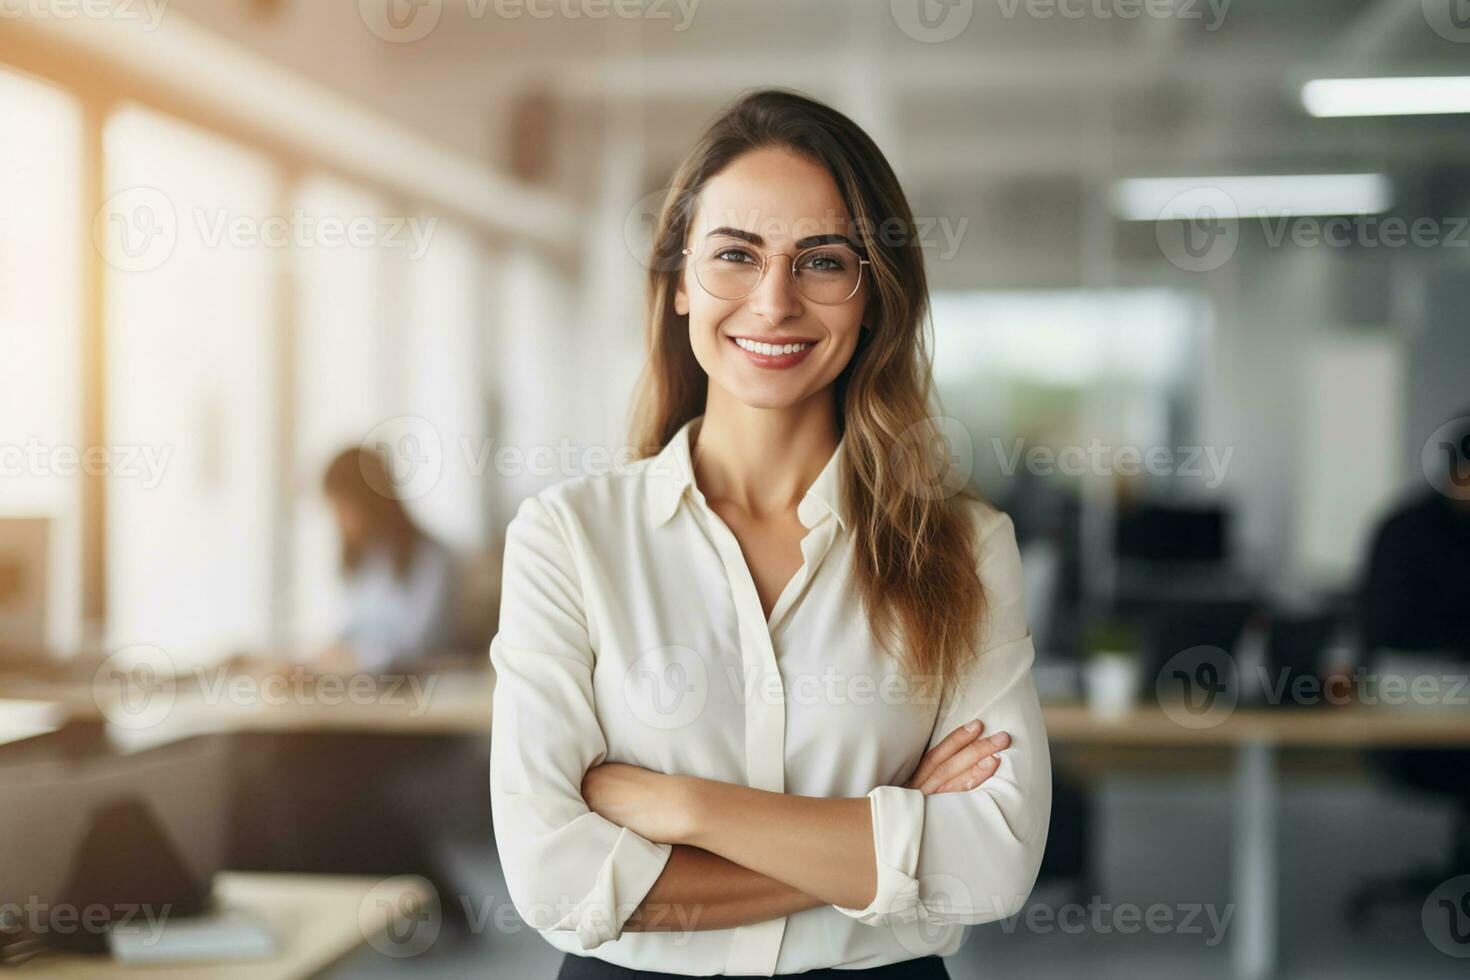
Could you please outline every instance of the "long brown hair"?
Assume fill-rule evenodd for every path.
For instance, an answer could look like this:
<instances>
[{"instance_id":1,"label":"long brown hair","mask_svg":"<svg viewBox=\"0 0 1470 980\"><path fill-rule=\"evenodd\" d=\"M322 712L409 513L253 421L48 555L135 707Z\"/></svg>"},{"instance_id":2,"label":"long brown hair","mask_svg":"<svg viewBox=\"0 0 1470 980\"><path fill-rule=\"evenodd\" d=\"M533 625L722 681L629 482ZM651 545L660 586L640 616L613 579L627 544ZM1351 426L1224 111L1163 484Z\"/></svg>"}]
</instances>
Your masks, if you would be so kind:
<instances>
[{"instance_id":1,"label":"long brown hair","mask_svg":"<svg viewBox=\"0 0 1470 980\"><path fill-rule=\"evenodd\" d=\"M764 88L739 98L712 122L675 175L658 219L649 263L647 336L648 352L632 422L632 445L644 456L657 452L685 423L705 410L708 381L691 348L687 318L674 310L674 297L697 199L705 184L745 152L774 146L796 152L827 168L839 189L872 270L865 326L851 360L834 383L840 425L846 436L846 496L852 516L857 589L877 640L892 654L895 640L908 651L903 659L910 672L949 690L960 668L974 652L988 604L979 577L973 522L961 498L978 499L965 488L946 488L944 468L935 452L939 427L930 411L932 372L922 324L928 307L927 283L912 213L897 178L879 148L854 122L832 108L794 92Z\"/></svg>"},{"instance_id":2,"label":"long brown hair","mask_svg":"<svg viewBox=\"0 0 1470 980\"><path fill-rule=\"evenodd\" d=\"M424 536L396 492L384 457L376 451L354 447L341 452L329 464L323 478L323 490L329 497L345 503L357 511L362 521L362 532L356 536L343 535L341 565L344 571L355 572L361 565L370 545L380 544L388 550L397 578L407 579L418 543Z\"/></svg>"}]
</instances>

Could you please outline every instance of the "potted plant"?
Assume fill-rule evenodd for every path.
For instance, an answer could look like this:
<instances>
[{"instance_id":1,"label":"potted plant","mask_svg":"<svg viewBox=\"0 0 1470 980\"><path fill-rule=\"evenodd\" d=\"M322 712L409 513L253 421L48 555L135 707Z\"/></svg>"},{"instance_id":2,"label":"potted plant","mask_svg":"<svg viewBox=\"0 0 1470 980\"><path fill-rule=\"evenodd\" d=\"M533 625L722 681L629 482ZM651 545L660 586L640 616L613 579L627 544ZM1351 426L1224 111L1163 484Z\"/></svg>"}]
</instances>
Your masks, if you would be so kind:
<instances>
[{"instance_id":1,"label":"potted plant","mask_svg":"<svg viewBox=\"0 0 1470 980\"><path fill-rule=\"evenodd\" d=\"M1084 671L1084 683L1089 710L1097 717L1113 720L1126 716L1136 704L1139 686L1140 639L1138 630L1132 624L1117 620L1107 620L1094 626L1087 634L1087 660Z\"/></svg>"}]
</instances>

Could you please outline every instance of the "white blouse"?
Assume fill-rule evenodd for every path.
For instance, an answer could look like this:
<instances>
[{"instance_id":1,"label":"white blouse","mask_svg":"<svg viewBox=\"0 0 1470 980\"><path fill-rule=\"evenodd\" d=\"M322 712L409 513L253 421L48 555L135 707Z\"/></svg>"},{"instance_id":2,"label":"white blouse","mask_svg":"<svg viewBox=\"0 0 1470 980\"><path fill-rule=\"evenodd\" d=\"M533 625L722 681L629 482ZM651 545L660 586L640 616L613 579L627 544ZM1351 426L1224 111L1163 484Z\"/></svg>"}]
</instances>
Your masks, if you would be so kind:
<instances>
[{"instance_id":1,"label":"white blouse","mask_svg":"<svg viewBox=\"0 0 1470 980\"><path fill-rule=\"evenodd\" d=\"M851 539L841 492L841 444L799 505L804 562L766 617L738 542L695 484L690 452L702 415L687 423L660 453L611 474L571 477L523 501L507 531L499 631L489 649L495 672L490 779L495 836L511 899L519 914L556 948L634 969L689 974L776 975L826 967L861 968L958 951L972 926L1018 913L1036 880L1052 805L1050 759L1031 666L1035 652L1025 616L1019 551L1010 518L986 503L968 502L980 531L979 571L988 595L989 617L981 654L941 705L932 686L907 680L900 665L878 646L851 584ZM734 929L625 933L622 926L660 876L671 850L610 822L587 808L579 792L585 771L604 760L812 797L869 797L879 874L877 895L866 910L826 906ZM927 749L973 717L1013 737L995 773L977 789L929 796L903 787Z\"/></svg>"}]
</instances>

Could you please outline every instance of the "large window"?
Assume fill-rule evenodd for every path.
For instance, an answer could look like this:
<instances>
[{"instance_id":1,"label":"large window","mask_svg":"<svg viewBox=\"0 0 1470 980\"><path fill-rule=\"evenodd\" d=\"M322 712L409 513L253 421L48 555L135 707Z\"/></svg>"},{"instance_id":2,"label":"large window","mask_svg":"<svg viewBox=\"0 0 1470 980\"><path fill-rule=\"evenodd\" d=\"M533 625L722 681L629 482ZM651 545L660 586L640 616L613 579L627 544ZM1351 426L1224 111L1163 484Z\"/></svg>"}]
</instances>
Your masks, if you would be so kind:
<instances>
[{"instance_id":1,"label":"large window","mask_svg":"<svg viewBox=\"0 0 1470 980\"><path fill-rule=\"evenodd\" d=\"M489 381L504 357L491 346L489 311L519 314L543 342L559 288L528 275L509 299L488 284L500 272L476 230L384 193L143 106L108 102L93 113L65 89L0 69L0 364L0 586L12 592L19 553L27 586L43 580L47 645L63 655L91 645L154 644L183 666L239 652L309 653L336 632L340 622L337 530L320 488L324 469L336 452L360 446L432 453L433 478L402 487L417 520L474 566L495 545L493 503L516 474L497 470ZM44 563L33 555L35 518L44 518L49 538ZM516 380L554 406L545 373ZM88 364L100 369L96 387L84 386ZM29 604L21 610L26 628L38 620ZM106 622L82 622L92 605Z\"/></svg>"},{"instance_id":2,"label":"large window","mask_svg":"<svg viewBox=\"0 0 1470 980\"><path fill-rule=\"evenodd\" d=\"M0 385L0 518L47 518L49 532L48 571L44 585L47 643L62 649L73 647L81 638L81 492L83 467L81 414L80 259L81 114L76 101L58 89L0 70L0 234L0 364L4 365L4 383Z\"/></svg>"},{"instance_id":3,"label":"large window","mask_svg":"<svg viewBox=\"0 0 1470 980\"><path fill-rule=\"evenodd\" d=\"M321 477L333 456L343 448L356 445L390 412L390 394L395 382L392 295L384 251L377 242L344 240L335 246L302 248L294 254L296 321L294 567L291 640L311 648L328 641L336 631L340 609L338 563L339 545L330 510L321 491ZM326 177L305 179L296 192L292 212L311 222L340 221L385 214L387 206L381 199Z\"/></svg>"},{"instance_id":4,"label":"large window","mask_svg":"<svg viewBox=\"0 0 1470 980\"><path fill-rule=\"evenodd\" d=\"M970 444L977 483L992 492L1006 485L1038 450L1052 453L1065 447L1087 447L1095 440L1112 447L1167 446L1191 434L1183 431L1192 403L1188 396L1191 353L1207 334L1208 308L1199 298L1171 290L1120 291L940 292L933 299L935 381L947 415L957 420Z\"/></svg>"},{"instance_id":5,"label":"large window","mask_svg":"<svg viewBox=\"0 0 1470 980\"><path fill-rule=\"evenodd\" d=\"M264 646L270 637L272 504L275 473L273 362L278 248L268 243L263 222L277 204L277 174L269 162L234 144L146 111L130 109L111 116L104 133L107 202L100 217L107 261L107 422L110 443L159 461L141 476L114 475L108 482L107 563L110 638L118 642L145 642L161 646L180 663L214 658L238 648Z\"/></svg>"},{"instance_id":6,"label":"large window","mask_svg":"<svg viewBox=\"0 0 1470 980\"><path fill-rule=\"evenodd\" d=\"M431 230L421 255L410 252L398 258L407 264L404 315L405 389L402 412L427 422L439 439L444 464L438 480L415 495L411 506L428 529L454 548L465 550L483 545L486 535L485 481L494 479L487 417L478 373L486 331L480 312L484 305L482 255L476 242L459 227L440 221L420 226Z\"/></svg>"}]
</instances>

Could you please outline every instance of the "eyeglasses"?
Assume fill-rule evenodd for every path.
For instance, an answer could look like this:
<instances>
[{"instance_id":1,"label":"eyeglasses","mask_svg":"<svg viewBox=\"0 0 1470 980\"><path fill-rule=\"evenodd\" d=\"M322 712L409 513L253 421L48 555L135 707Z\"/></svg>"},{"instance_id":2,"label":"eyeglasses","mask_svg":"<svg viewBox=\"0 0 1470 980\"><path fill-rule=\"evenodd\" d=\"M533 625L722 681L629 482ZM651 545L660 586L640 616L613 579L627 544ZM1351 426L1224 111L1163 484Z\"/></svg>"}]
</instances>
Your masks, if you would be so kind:
<instances>
[{"instance_id":1,"label":"eyeglasses","mask_svg":"<svg viewBox=\"0 0 1470 980\"><path fill-rule=\"evenodd\" d=\"M692 268L696 279L704 290L716 298L727 300L739 300L751 295L763 280L771 259L784 253L763 254L747 242L732 237L714 236L705 241L698 252L690 248L682 249L683 255L692 256ZM798 251L792 258L790 269L797 290L807 300L820 305L839 305L852 298L860 288L863 268L870 263L849 246L833 243L814 246Z\"/></svg>"}]
</instances>

